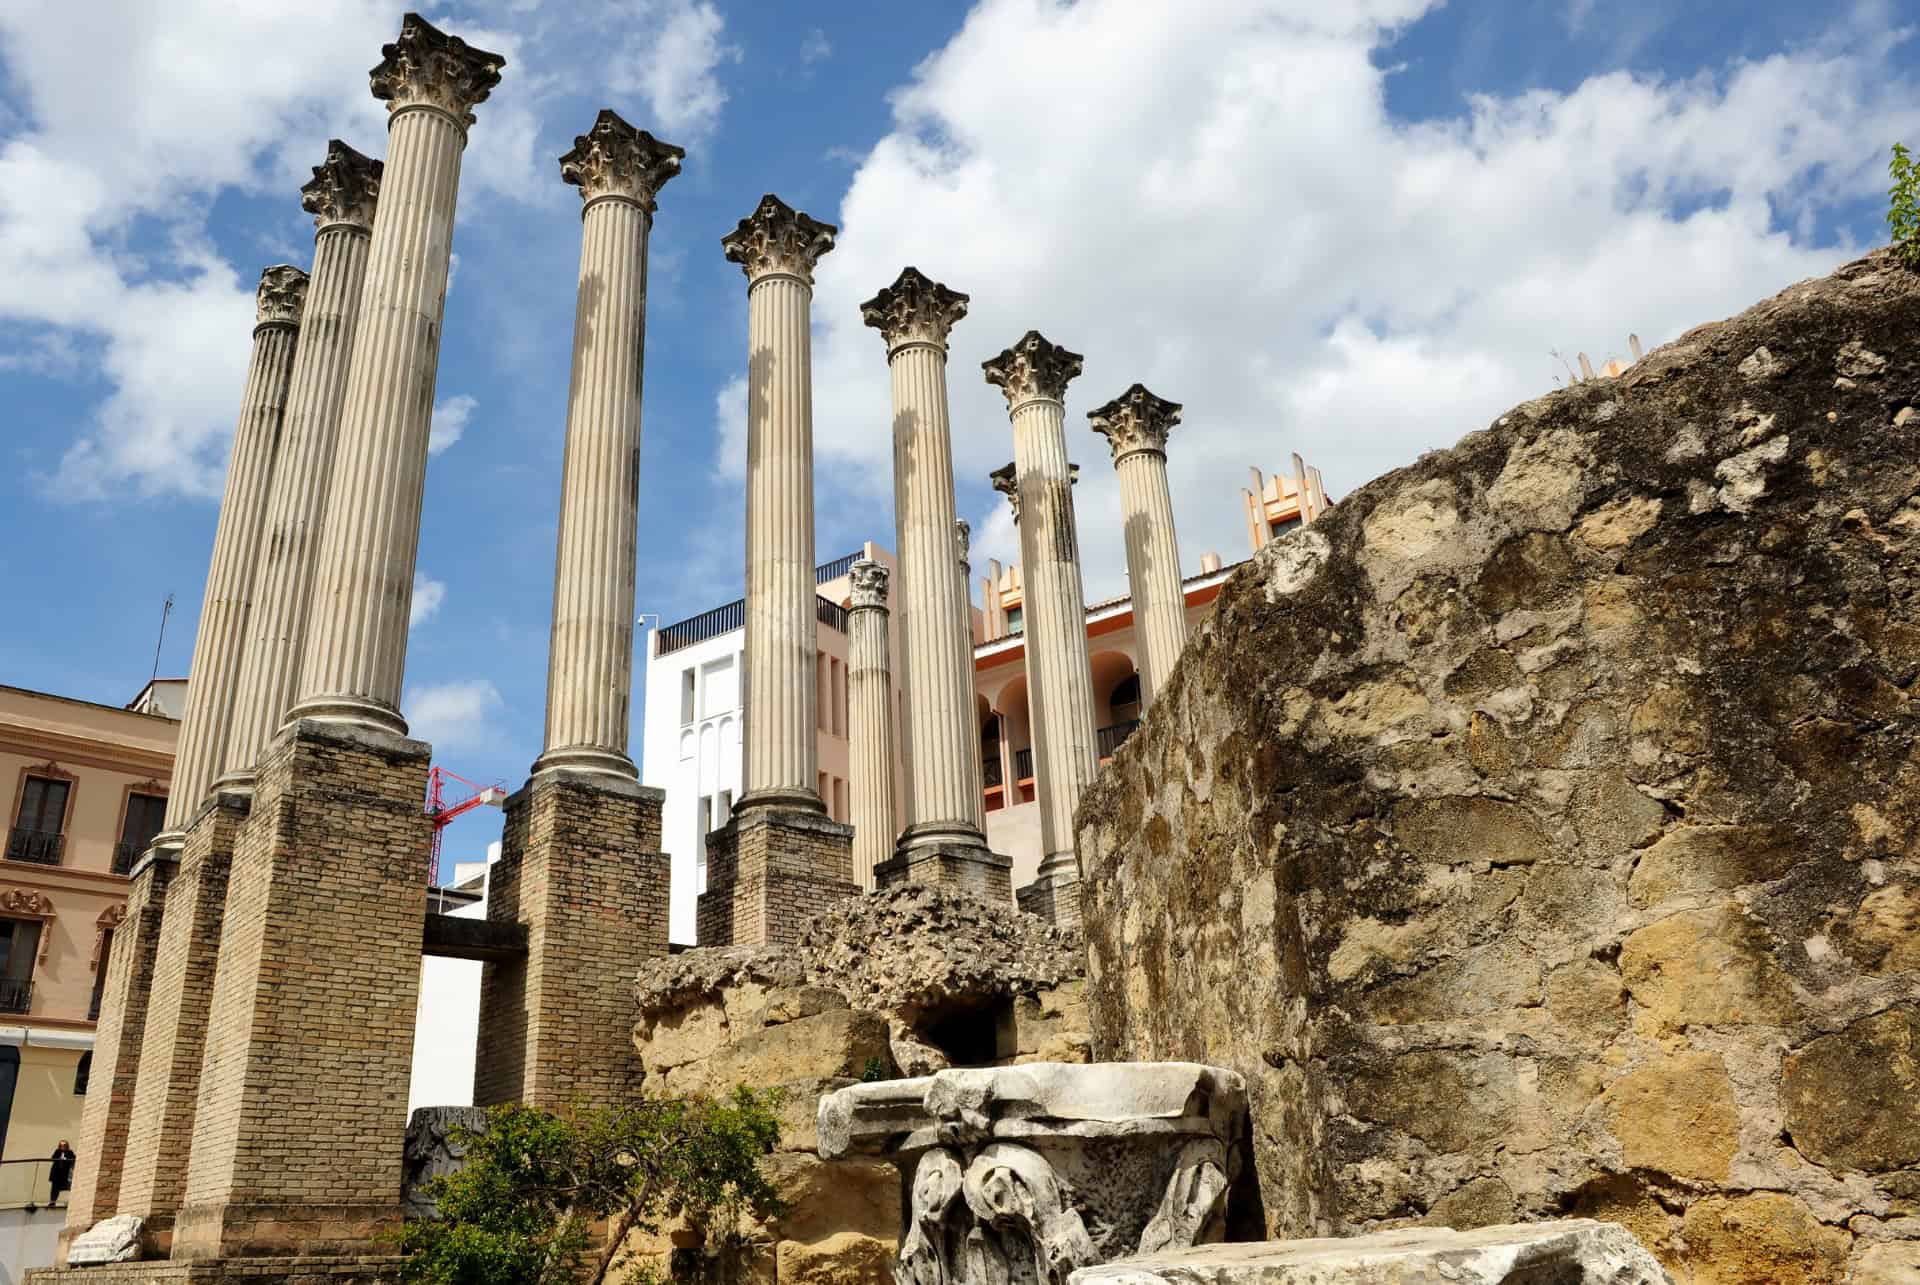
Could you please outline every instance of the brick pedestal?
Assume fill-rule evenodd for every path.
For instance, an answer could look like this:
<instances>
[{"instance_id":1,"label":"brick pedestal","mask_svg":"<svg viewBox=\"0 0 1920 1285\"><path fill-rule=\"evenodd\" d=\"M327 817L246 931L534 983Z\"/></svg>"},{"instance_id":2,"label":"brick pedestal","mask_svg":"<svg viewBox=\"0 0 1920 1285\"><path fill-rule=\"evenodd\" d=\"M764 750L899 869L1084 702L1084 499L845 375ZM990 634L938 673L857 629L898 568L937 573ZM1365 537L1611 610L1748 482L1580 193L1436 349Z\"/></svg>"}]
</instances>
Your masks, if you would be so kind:
<instances>
[{"instance_id":1,"label":"brick pedestal","mask_svg":"<svg viewBox=\"0 0 1920 1285\"><path fill-rule=\"evenodd\" d=\"M163 1256L170 1244L172 1219L183 1198L228 883L236 842L250 811L250 796L219 791L209 800L188 831L161 920L117 1211L143 1216L150 1252Z\"/></svg>"},{"instance_id":2,"label":"brick pedestal","mask_svg":"<svg viewBox=\"0 0 1920 1285\"><path fill-rule=\"evenodd\" d=\"M58 1239L56 1262L64 1262L69 1241L99 1220L117 1214L125 1154L166 894L178 866L173 850L152 848L133 872L125 919L114 932L96 1035L90 1082L76 1142L77 1159L65 1224Z\"/></svg>"},{"instance_id":3,"label":"brick pedestal","mask_svg":"<svg viewBox=\"0 0 1920 1285\"><path fill-rule=\"evenodd\" d=\"M852 879L852 828L815 813L768 807L746 809L708 837L708 889L698 897L696 916L699 945L796 944L804 925L816 914L843 899L859 895L860 888Z\"/></svg>"},{"instance_id":4,"label":"brick pedestal","mask_svg":"<svg viewBox=\"0 0 1920 1285\"><path fill-rule=\"evenodd\" d=\"M399 1220L402 1150L419 984L430 825L422 809L430 747L424 743L334 722L301 720L279 733L260 761L252 815L238 836L229 887L184 1202L175 1219L171 1254L175 1260L378 1253L386 1248L377 1235Z\"/></svg>"},{"instance_id":5,"label":"brick pedestal","mask_svg":"<svg viewBox=\"0 0 1920 1285\"><path fill-rule=\"evenodd\" d=\"M981 846L965 845L939 845L907 849L874 868L876 884L881 887L902 883L930 884L973 895L1001 907L1013 904L1011 885L1011 858Z\"/></svg>"},{"instance_id":6,"label":"brick pedestal","mask_svg":"<svg viewBox=\"0 0 1920 1285\"><path fill-rule=\"evenodd\" d=\"M1080 903L1081 881L1077 878L1065 876L1043 876L1017 890L1016 899L1020 912L1046 919L1063 928L1079 929L1081 922Z\"/></svg>"},{"instance_id":7,"label":"brick pedestal","mask_svg":"<svg viewBox=\"0 0 1920 1285\"><path fill-rule=\"evenodd\" d=\"M550 1110L573 1106L607 1106L632 1100L641 1074L631 1037L634 971L642 960L668 953L670 858L660 848L662 792L601 774L552 769L541 773L506 802L501 856L490 872L488 919L528 926L526 959L488 962L483 971L474 1097L477 1106L519 1101Z\"/></svg>"}]
</instances>

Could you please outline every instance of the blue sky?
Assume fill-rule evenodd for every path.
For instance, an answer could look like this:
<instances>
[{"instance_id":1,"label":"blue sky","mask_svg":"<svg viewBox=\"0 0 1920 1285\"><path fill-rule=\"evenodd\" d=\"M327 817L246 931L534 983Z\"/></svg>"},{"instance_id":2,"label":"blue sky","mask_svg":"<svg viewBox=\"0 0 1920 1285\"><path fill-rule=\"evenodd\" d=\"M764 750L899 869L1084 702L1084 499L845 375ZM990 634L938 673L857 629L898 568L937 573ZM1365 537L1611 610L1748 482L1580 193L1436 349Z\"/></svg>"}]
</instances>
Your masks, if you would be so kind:
<instances>
[{"instance_id":1,"label":"blue sky","mask_svg":"<svg viewBox=\"0 0 1920 1285\"><path fill-rule=\"evenodd\" d=\"M1920 138L1912 69L1920 5L1366 0L1358 3L985 0L980 4L729 4L721 0L476 1L424 10L432 20L510 58L468 144L437 399L444 444L429 470L406 712L457 772L518 785L540 744L554 528L578 244L578 200L554 160L605 105L689 151L684 173L663 191L652 241L637 608L671 621L738 594L746 285L718 240L767 191L844 229L815 296L820 558L892 536L884 352L856 307L910 261L975 299L951 356L960 511L975 523L977 562L1012 553L1012 531L983 474L1011 454L1004 409L977 366L1031 325L1089 357L1068 401L1090 595L1125 591L1117 506L1104 450L1083 415L1137 379L1188 407L1170 452L1184 556L1245 554L1235 498L1250 463L1273 471L1296 449L1322 468L1335 497L1555 385L1559 353L1623 354L1630 330L1652 346L1881 242L1886 145ZM296 189L333 134L378 155L385 127L364 75L398 27L400 4L343 0L239 16L214 0L85 7L31 0L0 10L0 440L0 474L0 682L122 702L147 678L162 597L176 595L160 670L186 671L261 266L308 260L312 231Z\"/></svg>"}]
</instances>

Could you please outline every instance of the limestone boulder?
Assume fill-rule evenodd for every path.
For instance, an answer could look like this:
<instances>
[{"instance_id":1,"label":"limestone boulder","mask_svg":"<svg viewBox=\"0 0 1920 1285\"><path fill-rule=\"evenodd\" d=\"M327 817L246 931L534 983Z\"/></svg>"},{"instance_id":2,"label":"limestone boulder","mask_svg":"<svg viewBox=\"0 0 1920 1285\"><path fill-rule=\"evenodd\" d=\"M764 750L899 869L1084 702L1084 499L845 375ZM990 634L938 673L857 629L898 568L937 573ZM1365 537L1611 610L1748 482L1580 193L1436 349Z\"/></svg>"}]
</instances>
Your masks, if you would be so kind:
<instances>
[{"instance_id":1,"label":"limestone boulder","mask_svg":"<svg viewBox=\"0 0 1920 1285\"><path fill-rule=\"evenodd\" d=\"M97 1222L70 1242L67 1261L70 1266L91 1266L130 1261L139 1257L145 1220L137 1215L128 1214L114 1216Z\"/></svg>"},{"instance_id":2,"label":"limestone boulder","mask_svg":"<svg viewBox=\"0 0 1920 1285\"><path fill-rule=\"evenodd\" d=\"M1077 816L1092 1053L1096 1060L1203 1061L1246 1077L1264 1234L1285 1239L1584 1212L1632 1220L1652 1252L1692 1282L1759 1280L1765 1246L1800 1242L1779 1280L1842 1277L1863 1241L1898 1243L1920 1213L1915 1013L1920 1012L1920 381L1920 276L1878 252L1657 348L1623 372L1550 392L1353 493L1234 572L1137 730L1088 789Z\"/></svg>"},{"instance_id":3,"label":"limestone boulder","mask_svg":"<svg viewBox=\"0 0 1920 1285\"><path fill-rule=\"evenodd\" d=\"M726 1043L709 1057L667 1071L664 1088L669 1096L725 1096L741 1085L754 1089L811 1084L824 1079L859 1079L872 1064L885 1073L891 1068L886 1021L874 1013L843 1008L819 1013L777 1025L764 1027Z\"/></svg>"}]
</instances>

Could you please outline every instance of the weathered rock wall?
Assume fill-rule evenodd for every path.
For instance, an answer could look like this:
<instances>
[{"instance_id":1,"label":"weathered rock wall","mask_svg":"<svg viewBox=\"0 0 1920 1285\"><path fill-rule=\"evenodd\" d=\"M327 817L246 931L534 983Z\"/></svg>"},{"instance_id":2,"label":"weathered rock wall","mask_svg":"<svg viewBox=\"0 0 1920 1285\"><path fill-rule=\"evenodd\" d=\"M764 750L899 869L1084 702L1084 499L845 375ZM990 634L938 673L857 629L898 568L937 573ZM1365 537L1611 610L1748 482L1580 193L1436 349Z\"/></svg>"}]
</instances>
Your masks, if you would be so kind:
<instances>
[{"instance_id":1,"label":"weathered rock wall","mask_svg":"<svg viewBox=\"0 0 1920 1285\"><path fill-rule=\"evenodd\" d=\"M1466 1226L1571 1213L1622 1221L1690 1281L1912 1281L1920 1266L1920 690L1920 280L1879 254L1681 338L1626 371L1519 406L1488 429L1360 489L1315 525L1276 542L1232 578L1145 722L1086 797L1079 814L1095 1054L1102 1059L1188 1059L1238 1068L1252 1087L1255 1154L1270 1235L1345 1233L1417 1220Z\"/></svg>"}]
</instances>

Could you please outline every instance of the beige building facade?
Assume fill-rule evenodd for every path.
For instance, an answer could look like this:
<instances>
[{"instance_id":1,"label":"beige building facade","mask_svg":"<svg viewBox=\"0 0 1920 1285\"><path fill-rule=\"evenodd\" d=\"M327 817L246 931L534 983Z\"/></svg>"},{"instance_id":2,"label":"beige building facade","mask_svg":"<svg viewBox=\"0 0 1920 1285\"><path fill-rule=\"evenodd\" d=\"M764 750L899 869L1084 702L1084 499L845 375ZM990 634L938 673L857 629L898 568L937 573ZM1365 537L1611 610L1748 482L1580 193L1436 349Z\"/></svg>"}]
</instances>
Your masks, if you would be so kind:
<instances>
[{"instance_id":1,"label":"beige building facade","mask_svg":"<svg viewBox=\"0 0 1920 1285\"><path fill-rule=\"evenodd\" d=\"M152 683L127 709L0 685L0 808L8 825L0 871L0 1129L0 1205L45 1199L44 1162L62 1138L77 1143L84 1092L90 1077L95 1026L112 939L126 912L130 870L163 823L180 724L163 710L179 707L184 681Z\"/></svg>"}]
</instances>

